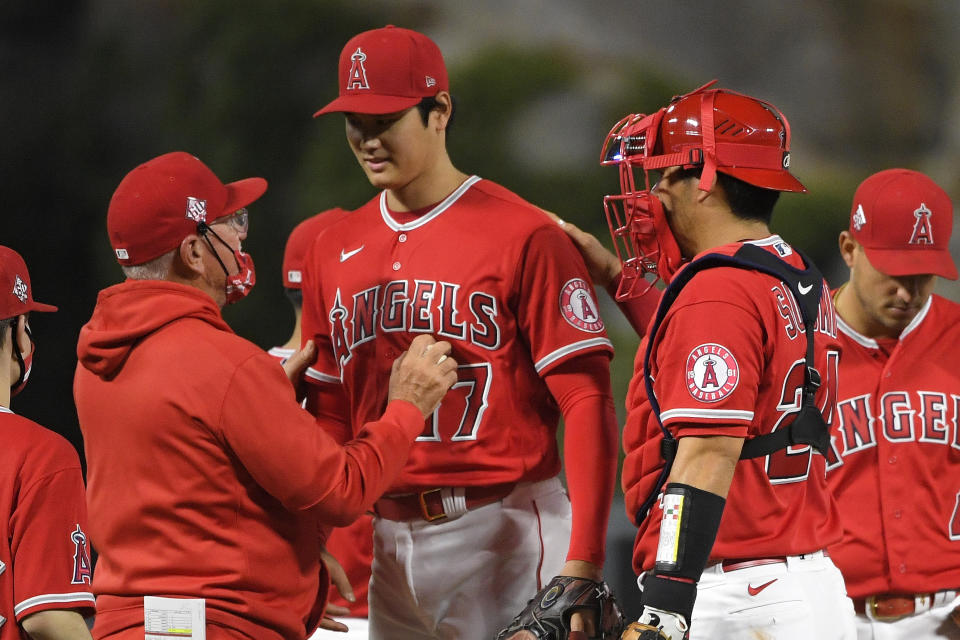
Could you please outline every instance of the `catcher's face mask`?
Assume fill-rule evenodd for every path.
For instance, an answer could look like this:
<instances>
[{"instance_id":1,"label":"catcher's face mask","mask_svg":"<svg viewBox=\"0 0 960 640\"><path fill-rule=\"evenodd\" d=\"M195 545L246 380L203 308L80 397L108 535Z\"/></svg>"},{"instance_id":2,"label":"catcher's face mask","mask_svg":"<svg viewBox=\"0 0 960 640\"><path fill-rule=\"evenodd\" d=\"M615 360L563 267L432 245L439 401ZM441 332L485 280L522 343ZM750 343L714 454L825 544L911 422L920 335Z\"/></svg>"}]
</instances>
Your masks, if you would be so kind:
<instances>
[{"instance_id":1,"label":"catcher's face mask","mask_svg":"<svg viewBox=\"0 0 960 640\"><path fill-rule=\"evenodd\" d=\"M758 187L780 191L806 191L803 186L790 172L790 129L786 118L772 104L723 89L710 89L714 81L688 94L674 98L669 105L650 115L636 114L627 116L615 125L606 138L601 155L601 165L617 165L620 176L620 194L605 196L604 206L616 250L623 266L623 277L616 296L621 299L644 294L657 280L648 281L643 277L649 273L668 283L684 261L667 222L662 205L653 190L650 174L672 166L702 169L699 188L704 191L712 189L718 171Z\"/></svg>"}]
</instances>

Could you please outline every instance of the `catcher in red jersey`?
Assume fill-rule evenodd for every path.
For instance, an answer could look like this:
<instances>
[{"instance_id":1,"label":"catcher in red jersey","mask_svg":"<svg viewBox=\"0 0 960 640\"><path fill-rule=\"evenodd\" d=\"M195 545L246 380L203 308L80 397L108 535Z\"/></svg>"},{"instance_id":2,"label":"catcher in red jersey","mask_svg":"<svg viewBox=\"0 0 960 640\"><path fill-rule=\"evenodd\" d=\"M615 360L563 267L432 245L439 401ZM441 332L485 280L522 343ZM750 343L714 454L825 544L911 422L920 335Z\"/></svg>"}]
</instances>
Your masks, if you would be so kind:
<instances>
[{"instance_id":1,"label":"catcher in red jersey","mask_svg":"<svg viewBox=\"0 0 960 640\"><path fill-rule=\"evenodd\" d=\"M616 465L617 430L609 380L611 350L583 261L567 237L544 213L498 184L460 172L449 159L445 140L453 109L445 63L435 43L418 32L388 26L359 34L345 45L339 61L339 97L317 113L344 112L347 142L372 185L382 190L374 199L323 231L308 258L304 288L303 336L318 341L318 359L310 375L320 396L340 398L343 437L383 407L387 361L420 333L435 333L449 341L458 363L458 382L423 427L401 476L375 506L374 558L369 596L371 636L395 638L493 637L556 574L599 581ZM561 414L565 422L565 454L569 499L557 476L562 467L555 434Z\"/></svg>"},{"instance_id":2,"label":"catcher in red jersey","mask_svg":"<svg viewBox=\"0 0 960 640\"><path fill-rule=\"evenodd\" d=\"M19 640L26 637L60 640L91 639L83 617L94 612L94 597L91 591L91 564L85 531L87 526L83 481L78 457L72 446L62 437L10 411L11 398L23 389L30 375L35 347L28 321L29 312L56 312L56 307L34 301L28 270L21 256L10 248L0 246L0 357L5 366L0 367L0 496L0 640Z\"/></svg>"},{"instance_id":3,"label":"catcher in red jersey","mask_svg":"<svg viewBox=\"0 0 960 640\"><path fill-rule=\"evenodd\" d=\"M842 536L839 514L823 479L828 425L834 414L839 347L835 313L823 278L813 264L768 228L780 191L803 192L805 187L788 172L790 132L786 118L770 103L706 85L651 115L628 116L614 127L604 147L602 163L620 168L621 194L604 198L622 268L621 298L646 293L651 272L667 283L658 310L640 346L628 394L623 479L628 513L639 526L633 560L642 591L643 615L624 632L623 638L853 638L853 612L841 576L824 549Z\"/></svg>"},{"instance_id":4,"label":"catcher in red jersey","mask_svg":"<svg viewBox=\"0 0 960 640\"><path fill-rule=\"evenodd\" d=\"M845 537L829 548L856 606L858 637L862 640L934 638L960 639L960 612L960 433L958 427L960 376L957 365L960 336L960 306L931 293L937 276L956 280L958 273L948 249L954 216L951 200L943 189L922 173L904 169L886 169L867 178L854 193L849 229L840 233L840 251L850 270L849 280L834 293L843 351L837 412L826 476L841 508Z\"/></svg>"},{"instance_id":5,"label":"catcher in red jersey","mask_svg":"<svg viewBox=\"0 0 960 640\"><path fill-rule=\"evenodd\" d=\"M364 514L349 526L333 528L325 539L326 561L331 555L336 561L336 567L327 567L336 590L330 592L327 614L337 616L337 628L319 630L312 636L313 640L337 637L343 640L364 639L368 637L367 620L367 594L372 558L372 515ZM290 300L295 316L294 328L288 340L284 345L271 348L268 353L283 362L298 350L301 342L302 288L305 257L308 250L321 230L349 212L340 208L333 208L310 217L296 226L289 236L284 251L282 265L282 279L285 296Z\"/></svg>"}]
</instances>

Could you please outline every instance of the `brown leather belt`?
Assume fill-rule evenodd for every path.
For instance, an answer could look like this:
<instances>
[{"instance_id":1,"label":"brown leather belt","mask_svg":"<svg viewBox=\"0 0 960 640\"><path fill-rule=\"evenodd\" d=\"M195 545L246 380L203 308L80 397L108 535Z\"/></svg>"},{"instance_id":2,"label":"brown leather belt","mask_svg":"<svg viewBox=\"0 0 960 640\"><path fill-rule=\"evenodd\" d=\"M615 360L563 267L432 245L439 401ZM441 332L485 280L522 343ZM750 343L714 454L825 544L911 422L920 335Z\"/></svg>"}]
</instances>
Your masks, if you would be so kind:
<instances>
[{"instance_id":1,"label":"brown leather belt","mask_svg":"<svg viewBox=\"0 0 960 640\"><path fill-rule=\"evenodd\" d=\"M930 604L925 608L921 608L921 612L927 610L932 607L937 593L925 593L921 594L878 594L861 598L853 598L855 612L865 616L869 610L872 619L883 621L893 621L917 613L917 599L924 600Z\"/></svg>"},{"instance_id":2,"label":"brown leather belt","mask_svg":"<svg viewBox=\"0 0 960 640\"><path fill-rule=\"evenodd\" d=\"M462 513L447 514L443 502L443 488L435 488L415 493L398 495L385 495L374 504L374 513L380 517L396 521L408 521L423 520L429 522L439 521L462 515ZM511 493L516 486L515 482L479 487L466 487L462 489L467 511L501 500Z\"/></svg>"},{"instance_id":3,"label":"brown leather belt","mask_svg":"<svg viewBox=\"0 0 960 640\"><path fill-rule=\"evenodd\" d=\"M787 556L775 556L773 557L746 559L733 559L723 560L721 563L722 570L726 572L760 566L775 564L787 564ZM822 553L822 557L830 557L825 549ZM803 554L797 557L803 558Z\"/></svg>"}]
</instances>

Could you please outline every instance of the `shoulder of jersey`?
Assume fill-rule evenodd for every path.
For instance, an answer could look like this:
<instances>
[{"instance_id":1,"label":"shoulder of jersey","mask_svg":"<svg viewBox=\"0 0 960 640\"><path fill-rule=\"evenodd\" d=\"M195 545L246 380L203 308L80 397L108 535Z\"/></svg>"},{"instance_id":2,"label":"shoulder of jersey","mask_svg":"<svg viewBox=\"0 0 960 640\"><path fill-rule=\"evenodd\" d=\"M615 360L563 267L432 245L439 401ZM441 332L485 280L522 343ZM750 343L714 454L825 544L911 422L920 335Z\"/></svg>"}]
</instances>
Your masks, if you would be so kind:
<instances>
[{"instance_id":1,"label":"shoulder of jersey","mask_svg":"<svg viewBox=\"0 0 960 640\"><path fill-rule=\"evenodd\" d=\"M554 221L547 216L540 208L524 199L515 193L495 182L484 179L473 185L468 193L475 190L477 195L483 196L499 201L497 207L486 209L485 215L502 215L510 222L531 227L544 226L559 229Z\"/></svg>"},{"instance_id":2,"label":"shoulder of jersey","mask_svg":"<svg viewBox=\"0 0 960 640\"><path fill-rule=\"evenodd\" d=\"M61 435L27 418L16 414L3 412L0 416L0 435L4 442L4 448L8 452L18 448L23 454L46 459L67 466L79 466L79 457L72 445Z\"/></svg>"}]
</instances>

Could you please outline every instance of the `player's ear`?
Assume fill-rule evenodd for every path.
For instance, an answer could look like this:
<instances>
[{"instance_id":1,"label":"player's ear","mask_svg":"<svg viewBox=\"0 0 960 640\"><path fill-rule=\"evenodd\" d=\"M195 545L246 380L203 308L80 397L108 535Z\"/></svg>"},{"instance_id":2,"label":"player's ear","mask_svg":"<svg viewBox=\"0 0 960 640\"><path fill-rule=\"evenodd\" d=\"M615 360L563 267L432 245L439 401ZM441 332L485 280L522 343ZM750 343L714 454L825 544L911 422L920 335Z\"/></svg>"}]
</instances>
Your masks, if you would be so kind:
<instances>
[{"instance_id":1,"label":"player's ear","mask_svg":"<svg viewBox=\"0 0 960 640\"><path fill-rule=\"evenodd\" d=\"M445 129L449 121L452 114L453 106L452 97L448 91L441 91L435 97L436 105L431 111L430 118L435 127L438 132Z\"/></svg>"},{"instance_id":2,"label":"player's ear","mask_svg":"<svg viewBox=\"0 0 960 640\"><path fill-rule=\"evenodd\" d=\"M191 234L183 239L177 250L177 258L175 261L175 268L181 269L190 275L202 275L205 270L203 255L205 251L202 240L198 234Z\"/></svg>"},{"instance_id":3,"label":"player's ear","mask_svg":"<svg viewBox=\"0 0 960 640\"><path fill-rule=\"evenodd\" d=\"M856 250L859 245L850 232L846 230L840 232L838 243L841 256L849 268L853 268L854 262L854 255Z\"/></svg>"}]
</instances>

